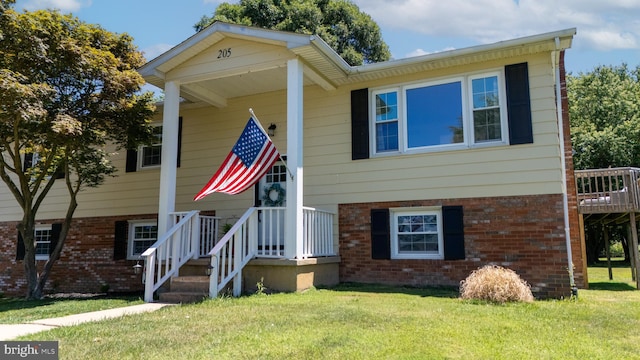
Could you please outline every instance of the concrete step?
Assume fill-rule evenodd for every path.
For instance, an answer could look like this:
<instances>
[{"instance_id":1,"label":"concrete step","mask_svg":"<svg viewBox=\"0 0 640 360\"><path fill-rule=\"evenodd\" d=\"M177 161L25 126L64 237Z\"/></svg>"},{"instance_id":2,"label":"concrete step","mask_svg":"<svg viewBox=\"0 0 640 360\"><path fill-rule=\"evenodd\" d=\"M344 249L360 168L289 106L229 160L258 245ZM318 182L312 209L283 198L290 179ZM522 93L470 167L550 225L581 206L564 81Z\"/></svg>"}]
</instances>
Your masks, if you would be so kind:
<instances>
[{"instance_id":1,"label":"concrete step","mask_svg":"<svg viewBox=\"0 0 640 360\"><path fill-rule=\"evenodd\" d=\"M209 257L204 258L190 260L180 268L180 276L204 276L209 265L211 261Z\"/></svg>"},{"instance_id":2,"label":"concrete step","mask_svg":"<svg viewBox=\"0 0 640 360\"><path fill-rule=\"evenodd\" d=\"M210 280L208 276L180 276L171 279L170 290L169 292L182 292L195 293L208 294L209 290L209 284Z\"/></svg>"},{"instance_id":3,"label":"concrete step","mask_svg":"<svg viewBox=\"0 0 640 360\"><path fill-rule=\"evenodd\" d=\"M173 303L177 304L182 303L193 303L201 301L208 297L208 293L204 294L200 292L167 292L159 294L159 301L166 303Z\"/></svg>"}]
</instances>

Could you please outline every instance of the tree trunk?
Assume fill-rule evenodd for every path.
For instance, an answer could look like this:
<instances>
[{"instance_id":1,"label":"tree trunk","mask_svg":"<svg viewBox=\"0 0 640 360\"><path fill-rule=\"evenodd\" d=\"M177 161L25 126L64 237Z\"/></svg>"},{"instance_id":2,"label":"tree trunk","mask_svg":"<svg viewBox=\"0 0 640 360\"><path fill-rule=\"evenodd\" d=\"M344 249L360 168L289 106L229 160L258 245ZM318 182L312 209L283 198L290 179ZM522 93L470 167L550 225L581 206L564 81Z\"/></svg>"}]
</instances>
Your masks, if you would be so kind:
<instances>
[{"instance_id":1,"label":"tree trunk","mask_svg":"<svg viewBox=\"0 0 640 360\"><path fill-rule=\"evenodd\" d=\"M38 272L35 260L35 251L25 251L25 256L23 260L23 265L25 270L25 274L27 282L27 287L26 300L38 300L42 298L42 290L37 287L38 280Z\"/></svg>"},{"instance_id":2,"label":"tree trunk","mask_svg":"<svg viewBox=\"0 0 640 360\"><path fill-rule=\"evenodd\" d=\"M76 194L72 193L67 213L63 222L56 247L54 248L37 279L37 281L34 289L34 293L38 293L42 297L46 283L51 273L53 266L59 257L62 250L69 231L75 210L77 207Z\"/></svg>"}]
</instances>

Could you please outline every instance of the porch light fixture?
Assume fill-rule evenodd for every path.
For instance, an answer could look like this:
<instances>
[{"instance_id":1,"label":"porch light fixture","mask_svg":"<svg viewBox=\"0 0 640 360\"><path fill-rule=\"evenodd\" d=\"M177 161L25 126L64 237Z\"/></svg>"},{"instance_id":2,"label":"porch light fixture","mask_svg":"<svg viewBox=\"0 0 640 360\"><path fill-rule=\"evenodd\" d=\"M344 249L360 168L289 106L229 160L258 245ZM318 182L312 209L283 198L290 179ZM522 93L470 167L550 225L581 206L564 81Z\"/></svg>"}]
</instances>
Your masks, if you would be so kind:
<instances>
[{"instance_id":1,"label":"porch light fixture","mask_svg":"<svg viewBox=\"0 0 640 360\"><path fill-rule=\"evenodd\" d=\"M214 267L209 264L206 269L205 271L206 275L207 276L211 276L212 274L213 268Z\"/></svg>"},{"instance_id":2,"label":"porch light fixture","mask_svg":"<svg viewBox=\"0 0 640 360\"><path fill-rule=\"evenodd\" d=\"M275 135L275 131L277 127L276 124L273 123L272 122L268 128L268 134L269 136L273 136Z\"/></svg>"},{"instance_id":3,"label":"porch light fixture","mask_svg":"<svg viewBox=\"0 0 640 360\"><path fill-rule=\"evenodd\" d=\"M138 259L136 263L133 267L134 273L135 275L139 275L142 271L142 268L143 266L139 264L139 260Z\"/></svg>"}]
</instances>

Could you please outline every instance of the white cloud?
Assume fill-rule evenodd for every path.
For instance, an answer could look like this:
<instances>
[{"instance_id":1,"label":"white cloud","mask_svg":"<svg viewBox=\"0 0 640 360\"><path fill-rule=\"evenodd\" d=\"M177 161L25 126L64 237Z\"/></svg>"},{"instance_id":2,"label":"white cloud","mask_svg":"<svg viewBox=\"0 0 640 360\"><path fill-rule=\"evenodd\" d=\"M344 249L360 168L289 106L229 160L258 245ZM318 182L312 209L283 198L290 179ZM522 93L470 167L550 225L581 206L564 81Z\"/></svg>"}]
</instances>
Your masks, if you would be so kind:
<instances>
[{"instance_id":1,"label":"white cloud","mask_svg":"<svg viewBox=\"0 0 640 360\"><path fill-rule=\"evenodd\" d=\"M142 50L147 61L153 60L156 57L162 54L172 48L174 45L167 44L163 43L161 43L146 48Z\"/></svg>"},{"instance_id":2,"label":"white cloud","mask_svg":"<svg viewBox=\"0 0 640 360\"><path fill-rule=\"evenodd\" d=\"M80 8L90 6L91 4L91 0L28 0L23 4L24 9L28 10L45 9L57 9L63 12L74 12L79 10Z\"/></svg>"},{"instance_id":3,"label":"white cloud","mask_svg":"<svg viewBox=\"0 0 640 360\"><path fill-rule=\"evenodd\" d=\"M427 35L445 37L462 37L484 43L575 27L579 30L576 39L576 46L598 50L607 49L627 49L640 47L640 0L565 0L561 2L556 0L475 0L355 0L361 10L371 15L378 24L388 29L406 30Z\"/></svg>"},{"instance_id":4,"label":"white cloud","mask_svg":"<svg viewBox=\"0 0 640 360\"><path fill-rule=\"evenodd\" d=\"M432 51L426 51L422 49L419 48L414 50L413 51L408 53L405 57L413 57L425 55L442 52L447 51L455 50L455 48L453 47L447 47L445 48L440 50Z\"/></svg>"}]
</instances>

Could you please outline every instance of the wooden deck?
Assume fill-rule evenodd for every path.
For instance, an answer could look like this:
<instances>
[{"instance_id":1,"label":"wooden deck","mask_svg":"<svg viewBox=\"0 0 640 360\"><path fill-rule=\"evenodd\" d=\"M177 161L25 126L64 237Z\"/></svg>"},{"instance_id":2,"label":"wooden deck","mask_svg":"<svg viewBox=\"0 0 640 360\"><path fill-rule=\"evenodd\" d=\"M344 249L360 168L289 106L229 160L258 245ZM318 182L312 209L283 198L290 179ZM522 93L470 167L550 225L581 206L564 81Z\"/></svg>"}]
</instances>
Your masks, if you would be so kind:
<instances>
[{"instance_id":1,"label":"wooden deck","mask_svg":"<svg viewBox=\"0 0 640 360\"><path fill-rule=\"evenodd\" d=\"M576 182L578 209L580 214L581 238L586 247L584 228L588 226L601 226L603 231L605 246L611 279L609 241L610 226L623 226L627 228L629 252L632 277L636 283L636 288L640 290L640 255L638 251L638 237L637 214L640 210L640 168L624 167L626 168L616 168L581 170L574 171Z\"/></svg>"},{"instance_id":2,"label":"wooden deck","mask_svg":"<svg viewBox=\"0 0 640 360\"><path fill-rule=\"evenodd\" d=\"M575 172L578 206L580 214L596 214L619 213L640 212L640 186L637 181L640 179L640 168L635 168L627 167L625 168L617 168L582 170L576 170Z\"/></svg>"}]
</instances>

